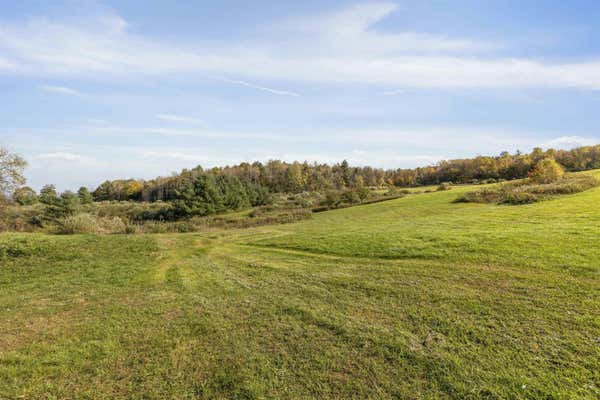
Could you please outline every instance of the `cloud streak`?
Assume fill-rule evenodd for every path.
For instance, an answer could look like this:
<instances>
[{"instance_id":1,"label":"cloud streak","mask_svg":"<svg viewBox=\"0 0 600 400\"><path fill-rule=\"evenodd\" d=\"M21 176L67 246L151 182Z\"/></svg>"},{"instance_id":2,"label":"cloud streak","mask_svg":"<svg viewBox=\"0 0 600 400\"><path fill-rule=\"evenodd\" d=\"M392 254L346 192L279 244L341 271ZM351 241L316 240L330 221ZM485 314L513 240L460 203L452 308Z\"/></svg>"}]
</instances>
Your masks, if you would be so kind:
<instances>
[{"instance_id":1,"label":"cloud streak","mask_svg":"<svg viewBox=\"0 0 600 400\"><path fill-rule=\"evenodd\" d=\"M81 155L68 152L54 152L50 153L43 153L34 157L39 160L59 161L74 162L78 163L89 162L94 160L93 158Z\"/></svg>"},{"instance_id":2,"label":"cloud streak","mask_svg":"<svg viewBox=\"0 0 600 400\"><path fill-rule=\"evenodd\" d=\"M300 93L256 84L252 81L332 84L349 83L424 88L512 88L519 87L571 88L600 90L600 58L571 62L552 62L522 58L494 57L491 53L499 45L475 42L467 39L411 32L383 33L377 30L377 23L398 10L392 3L368 3L346 9L331 15L314 17L312 22L283 23L289 29L302 29L307 33L296 40L273 33L268 41L209 43L198 39L193 47L152 40L130 32L127 21L114 15L76 24L55 22L37 18L14 24L0 24L0 73L28 75L38 77L78 77L95 80L140 79L150 76L168 78L175 74L200 77L225 75L240 77L221 81L279 95L297 97Z\"/></svg>"},{"instance_id":3,"label":"cloud streak","mask_svg":"<svg viewBox=\"0 0 600 400\"><path fill-rule=\"evenodd\" d=\"M391 90L382 92L381 95L388 96L392 96L406 93L406 90L402 89L397 89L395 90Z\"/></svg>"},{"instance_id":4,"label":"cloud streak","mask_svg":"<svg viewBox=\"0 0 600 400\"><path fill-rule=\"evenodd\" d=\"M204 124L204 122L198 118L178 115L170 114L156 114L155 117L156 118L163 121L190 124Z\"/></svg>"},{"instance_id":5,"label":"cloud streak","mask_svg":"<svg viewBox=\"0 0 600 400\"><path fill-rule=\"evenodd\" d=\"M104 138L111 136L126 138L147 137L151 135L167 137L173 146L178 143L188 149L194 146L203 146L207 143L224 146L222 151L227 152L232 150L232 144L241 145L244 151L252 151L243 143L261 141L274 144L295 144L306 148L325 147L334 149L349 146L366 152L381 148L404 149L408 151L417 151L430 150L439 153L447 153L451 148L457 155L463 151L491 153L490 152L525 150L538 146L566 149L600 142L600 138L583 132L574 134L567 132L525 130L508 126L463 126L459 125L437 126L407 126L395 129L391 128L383 129L369 128L365 129L351 128L313 129L308 133L301 130L238 130L216 129L185 129L169 127L162 127L102 124L71 127L19 129L15 135L14 129L0 129L0 137L9 132L14 134L9 140L24 144L37 142L36 138L43 138L55 143L55 138L81 138L85 136ZM61 151L40 158L62 157L68 159L70 154ZM372 163L377 163L378 159L372 158Z\"/></svg>"},{"instance_id":6,"label":"cloud streak","mask_svg":"<svg viewBox=\"0 0 600 400\"><path fill-rule=\"evenodd\" d=\"M295 92L277 89L267 87L258 85L248 82L240 80L234 80L223 78L218 78L218 80L229 83L243 86L255 89L261 91L263 91L278 95L291 96L296 97L300 97L301 95Z\"/></svg>"},{"instance_id":7,"label":"cloud streak","mask_svg":"<svg viewBox=\"0 0 600 400\"><path fill-rule=\"evenodd\" d=\"M9 71L15 69L15 67L16 67L14 63L8 61L1 58L0 59L0 71L4 70L5 71Z\"/></svg>"},{"instance_id":8,"label":"cloud streak","mask_svg":"<svg viewBox=\"0 0 600 400\"><path fill-rule=\"evenodd\" d=\"M560 136L549 141L543 144L543 147L548 148L571 149L576 147L596 145L600 142L599 138L586 137L578 136Z\"/></svg>"},{"instance_id":9,"label":"cloud streak","mask_svg":"<svg viewBox=\"0 0 600 400\"><path fill-rule=\"evenodd\" d=\"M80 91L66 87L62 86L46 85L42 85L38 87L42 91L50 93L63 94L63 95L80 96L84 94L80 92Z\"/></svg>"}]
</instances>

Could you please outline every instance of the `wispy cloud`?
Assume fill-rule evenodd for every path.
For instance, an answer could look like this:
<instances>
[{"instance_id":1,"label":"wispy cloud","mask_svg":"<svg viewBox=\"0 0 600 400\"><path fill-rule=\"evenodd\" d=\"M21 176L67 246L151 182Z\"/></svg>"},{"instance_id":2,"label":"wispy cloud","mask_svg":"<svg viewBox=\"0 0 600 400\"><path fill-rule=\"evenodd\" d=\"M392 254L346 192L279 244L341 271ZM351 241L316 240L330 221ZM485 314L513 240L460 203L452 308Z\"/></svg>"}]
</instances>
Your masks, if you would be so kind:
<instances>
[{"instance_id":1,"label":"wispy cloud","mask_svg":"<svg viewBox=\"0 0 600 400\"><path fill-rule=\"evenodd\" d=\"M600 138L585 137L579 136L561 136L547 142L543 144L543 147L550 148L567 149L571 149L576 147L594 145L600 143Z\"/></svg>"},{"instance_id":2,"label":"wispy cloud","mask_svg":"<svg viewBox=\"0 0 600 400\"><path fill-rule=\"evenodd\" d=\"M472 40L451 38L440 35L412 32L388 33L378 32L374 27L380 22L399 10L399 6L395 3L385 2L370 2L349 7L340 11L329 14L290 19L279 25L284 29L299 30L311 36L309 42L318 46L325 46L336 53L371 55L395 53L401 52L422 53L440 52L445 53L454 53L477 52L496 49L500 46L494 43L484 43Z\"/></svg>"},{"instance_id":3,"label":"wispy cloud","mask_svg":"<svg viewBox=\"0 0 600 400\"><path fill-rule=\"evenodd\" d=\"M279 95L292 96L297 97L302 96L295 92L277 89L267 87L258 85L248 82L240 80L233 80L225 78L216 78L219 80L229 83L243 86Z\"/></svg>"},{"instance_id":4,"label":"wispy cloud","mask_svg":"<svg viewBox=\"0 0 600 400\"><path fill-rule=\"evenodd\" d=\"M62 86L46 85L42 85L38 88L44 92L60 94L66 95L79 96L84 95L80 91L70 88Z\"/></svg>"},{"instance_id":5,"label":"wispy cloud","mask_svg":"<svg viewBox=\"0 0 600 400\"><path fill-rule=\"evenodd\" d=\"M155 117L156 118L163 121L190 124L204 124L204 122L198 118L171 114L156 114Z\"/></svg>"},{"instance_id":6,"label":"wispy cloud","mask_svg":"<svg viewBox=\"0 0 600 400\"><path fill-rule=\"evenodd\" d=\"M36 156L35 158L41 160L65 161L70 162L79 162L77 163L93 161L94 159L90 157L78 154L67 152L53 152L51 153L43 153Z\"/></svg>"},{"instance_id":7,"label":"wispy cloud","mask_svg":"<svg viewBox=\"0 0 600 400\"><path fill-rule=\"evenodd\" d=\"M190 162L194 162L199 163L207 158L197 154L192 154L180 151L169 151L143 150L139 153L141 157L146 159L159 160L169 159Z\"/></svg>"},{"instance_id":8,"label":"wispy cloud","mask_svg":"<svg viewBox=\"0 0 600 400\"><path fill-rule=\"evenodd\" d=\"M0 54L8 68L0 68L0 73L27 75L39 77L74 77L98 80L107 80L120 78L139 79L149 76L171 76L176 73L191 76L239 76L225 81L274 94L298 97L299 93L277 88L283 82L336 84L343 82L412 88L495 88L532 87L600 89L600 58L592 58L585 61L561 62L494 56L497 44L416 32L380 32L376 24L398 10L394 4L373 2L355 6L330 15L314 17L312 22L302 21L295 25L309 32L291 38L275 33L267 40L210 43L199 41L193 46L162 42L131 33L125 20L115 15L72 23L63 23L40 18L0 25ZM270 82L260 86L254 81ZM294 24L285 22L291 30Z\"/></svg>"},{"instance_id":9,"label":"wispy cloud","mask_svg":"<svg viewBox=\"0 0 600 400\"><path fill-rule=\"evenodd\" d=\"M8 61L1 58L0 59L0 71L3 70L8 71L16 68L16 65L13 63Z\"/></svg>"},{"instance_id":10,"label":"wispy cloud","mask_svg":"<svg viewBox=\"0 0 600 400\"><path fill-rule=\"evenodd\" d=\"M225 146L222 151L228 152L232 150L231 145L260 140L275 144L294 144L311 148L317 145L335 149L341 145L364 151L376 148L385 147L395 149L405 148L423 154L423 148L438 153L455 153L455 157L465 152L482 152L488 154L492 152L526 150L537 146L563 148L568 148L598 143L600 139L583 133L579 135L561 135L559 131L534 131L505 126L465 126L457 125L435 126L405 126L398 128L375 129L345 128L314 129L307 133L301 130L288 129L284 132L273 130L252 130L202 129L124 125L103 124L91 125L67 127L18 129L16 134L14 129L0 129L0 137L6 133L12 133L11 140L18 141L22 145L36 141L35 137L44 139L87 136L104 137L113 136L133 138L152 135L169 137L172 144L178 143L188 149L192 146L202 146L208 142ZM48 158L62 156L68 159L72 153L67 149L61 149L56 153L42 157ZM371 158L374 165L379 161L375 158ZM245 151L251 150L243 146Z\"/></svg>"},{"instance_id":11,"label":"wispy cloud","mask_svg":"<svg viewBox=\"0 0 600 400\"><path fill-rule=\"evenodd\" d=\"M395 90L385 91L381 93L382 95L386 96L390 96L402 94L406 93L406 90L402 89L397 89Z\"/></svg>"},{"instance_id":12,"label":"wispy cloud","mask_svg":"<svg viewBox=\"0 0 600 400\"><path fill-rule=\"evenodd\" d=\"M89 118L91 119L87 119L87 122L92 124L96 124L103 125L108 124L108 121L107 121L103 119Z\"/></svg>"}]
</instances>

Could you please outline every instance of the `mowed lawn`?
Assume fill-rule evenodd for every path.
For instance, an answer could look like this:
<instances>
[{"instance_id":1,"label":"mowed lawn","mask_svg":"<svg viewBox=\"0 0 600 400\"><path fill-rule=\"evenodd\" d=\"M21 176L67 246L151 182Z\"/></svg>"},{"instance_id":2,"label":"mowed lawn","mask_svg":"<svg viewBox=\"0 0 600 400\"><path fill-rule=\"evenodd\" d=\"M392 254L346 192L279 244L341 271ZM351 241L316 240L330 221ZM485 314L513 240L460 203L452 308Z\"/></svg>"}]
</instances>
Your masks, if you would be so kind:
<instances>
[{"instance_id":1,"label":"mowed lawn","mask_svg":"<svg viewBox=\"0 0 600 400\"><path fill-rule=\"evenodd\" d=\"M600 397L600 188L531 205L509 206L452 203L461 191L474 189L462 187L450 191L410 195L402 199L316 214L313 219L294 224L213 233L135 236L92 236L0 235L0 335L0 398L97 399L210 399L391 399L596 399Z\"/></svg>"}]
</instances>

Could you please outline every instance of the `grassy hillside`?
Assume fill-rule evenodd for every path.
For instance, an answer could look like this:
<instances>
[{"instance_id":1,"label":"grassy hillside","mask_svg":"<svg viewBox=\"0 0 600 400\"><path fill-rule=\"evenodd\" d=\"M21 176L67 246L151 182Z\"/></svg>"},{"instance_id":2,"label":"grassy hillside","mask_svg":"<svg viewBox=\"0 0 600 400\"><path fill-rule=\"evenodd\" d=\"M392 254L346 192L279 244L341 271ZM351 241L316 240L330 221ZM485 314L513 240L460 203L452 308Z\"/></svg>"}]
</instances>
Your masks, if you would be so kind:
<instances>
[{"instance_id":1,"label":"grassy hillside","mask_svg":"<svg viewBox=\"0 0 600 400\"><path fill-rule=\"evenodd\" d=\"M84 236L0 235L0 398L230 398L457 398L570 398L599 398L600 389L600 188L530 205L516 206L452 203L465 187L443 192L427 193L392 201L316 214L311 220L293 224L207 234L136 236Z\"/></svg>"}]
</instances>

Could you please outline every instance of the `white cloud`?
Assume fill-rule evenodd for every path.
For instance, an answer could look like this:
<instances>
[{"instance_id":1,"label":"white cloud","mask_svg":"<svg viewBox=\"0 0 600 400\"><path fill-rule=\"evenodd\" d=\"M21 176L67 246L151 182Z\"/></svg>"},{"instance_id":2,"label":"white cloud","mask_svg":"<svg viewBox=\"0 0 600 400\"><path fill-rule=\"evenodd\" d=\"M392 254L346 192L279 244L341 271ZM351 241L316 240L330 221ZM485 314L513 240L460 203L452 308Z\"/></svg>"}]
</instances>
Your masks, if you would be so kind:
<instances>
[{"instance_id":1,"label":"white cloud","mask_svg":"<svg viewBox=\"0 0 600 400\"><path fill-rule=\"evenodd\" d=\"M12 70L16 68L16 65L13 63L8 61L1 58L0 59L0 71L5 70L5 71L9 71Z\"/></svg>"},{"instance_id":2,"label":"white cloud","mask_svg":"<svg viewBox=\"0 0 600 400\"><path fill-rule=\"evenodd\" d=\"M207 158L197 154L192 154L179 151L168 150L164 151L156 150L143 150L139 153L142 158L154 160L163 160L167 159L180 161L191 162L195 162L197 163L207 159Z\"/></svg>"},{"instance_id":3,"label":"white cloud","mask_svg":"<svg viewBox=\"0 0 600 400\"><path fill-rule=\"evenodd\" d=\"M139 126L127 126L107 124L96 124L94 125L87 125L75 127L64 128L63 130L51 129L43 130L50 133L62 132L63 133L70 133L76 135L83 135L108 136L108 135L129 136L151 135L172 137L174 138L179 137L191 139L196 138L206 138L239 139L243 138L252 139L268 139L273 137L270 135L261 133L241 132L209 129L203 128L187 128L185 129L173 127Z\"/></svg>"},{"instance_id":4,"label":"white cloud","mask_svg":"<svg viewBox=\"0 0 600 400\"><path fill-rule=\"evenodd\" d=\"M40 90L51 93L63 94L67 95L80 96L83 94L77 90L62 86L45 85L41 85L39 88Z\"/></svg>"},{"instance_id":5,"label":"white cloud","mask_svg":"<svg viewBox=\"0 0 600 400\"><path fill-rule=\"evenodd\" d=\"M543 147L547 148L566 149L571 149L577 147L594 145L600 143L600 139L596 138L585 137L579 136L562 136L551 140L543 144Z\"/></svg>"},{"instance_id":6,"label":"white cloud","mask_svg":"<svg viewBox=\"0 0 600 400\"><path fill-rule=\"evenodd\" d=\"M43 153L36 156L35 158L39 160L63 161L70 162L76 162L78 163L94 161L93 158L77 154L66 152L54 152L52 153Z\"/></svg>"},{"instance_id":7,"label":"white cloud","mask_svg":"<svg viewBox=\"0 0 600 400\"><path fill-rule=\"evenodd\" d=\"M116 34L120 34L124 32L128 26L128 23L121 17L115 14L110 14L99 18L99 23L105 26L109 32Z\"/></svg>"},{"instance_id":8,"label":"white cloud","mask_svg":"<svg viewBox=\"0 0 600 400\"><path fill-rule=\"evenodd\" d=\"M406 90L402 89L397 89L395 90L385 91L380 94L387 96L391 96L395 95L402 94L406 93Z\"/></svg>"},{"instance_id":9,"label":"white cloud","mask_svg":"<svg viewBox=\"0 0 600 400\"><path fill-rule=\"evenodd\" d=\"M219 80L229 83L244 86L262 91L264 91L279 95L291 96L298 97L301 95L294 92L284 90L276 89L258 85L244 81L240 80L234 80L223 78L216 78Z\"/></svg>"},{"instance_id":10,"label":"white cloud","mask_svg":"<svg viewBox=\"0 0 600 400\"><path fill-rule=\"evenodd\" d=\"M474 88L536 87L600 89L600 58L571 62L549 62L524 58L493 57L490 53L497 45L414 32L391 33L378 31L375 24L397 10L392 3L369 3L349 8L333 15L316 17L312 23L298 22L308 33L298 38L288 38L282 32L274 33L268 41L248 41L212 43L196 39L196 46L187 46L145 38L130 32L126 21L115 14L77 23L61 23L39 18L12 24L0 24L0 55L9 68L0 68L0 73L17 73L40 77L82 77L95 80L128 79L142 79L147 76L169 77L174 74L194 76L231 76L229 82L281 95L298 96L295 92L254 84L253 80L287 82L313 82L329 84L347 82L388 86L440 88ZM287 22L286 26L294 28L294 24ZM483 51L488 52L484 57L478 54Z\"/></svg>"},{"instance_id":11,"label":"white cloud","mask_svg":"<svg viewBox=\"0 0 600 400\"><path fill-rule=\"evenodd\" d=\"M103 119L90 118L92 119L87 119L87 122L93 124L99 124L101 125L108 124L108 121L107 121Z\"/></svg>"},{"instance_id":12,"label":"white cloud","mask_svg":"<svg viewBox=\"0 0 600 400\"><path fill-rule=\"evenodd\" d=\"M373 3L358 4L341 11L332 14L291 19L280 25L290 30L298 30L315 37L308 42L318 44L329 51L340 53L371 55L399 52L427 53L434 52L454 53L475 52L499 48L498 44L484 43L463 39L452 39L445 36L413 32L391 33L387 32L383 33L373 29L375 25L398 10L398 5L386 2L371 2Z\"/></svg>"},{"instance_id":13,"label":"white cloud","mask_svg":"<svg viewBox=\"0 0 600 400\"><path fill-rule=\"evenodd\" d=\"M169 114L158 114L154 117L160 120L172 122L191 124L204 124L204 122L198 118L186 116L177 115Z\"/></svg>"},{"instance_id":14,"label":"white cloud","mask_svg":"<svg viewBox=\"0 0 600 400\"><path fill-rule=\"evenodd\" d=\"M371 3L359 4L337 13L327 16L315 19L307 23L314 24L317 20L317 25L313 25L317 31L326 30L335 32L341 35L356 35L362 33L367 30L373 25L391 14L398 9L398 5L388 2L382 2L380 3Z\"/></svg>"},{"instance_id":15,"label":"white cloud","mask_svg":"<svg viewBox=\"0 0 600 400\"><path fill-rule=\"evenodd\" d=\"M84 136L104 138L112 135L122 138L146 137L152 135L168 137L172 145L183 144L182 150L176 149L169 152L176 153L204 156L208 150L202 147L197 147L195 152L190 152L193 146L203 146L207 143L222 146L219 151L223 153L231 153L234 147L240 147L248 154L246 159L252 158L250 153L255 147L247 147L248 142L254 143L259 140L279 148L288 148L291 143L297 148L316 148L327 148L334 152L342 146L346 152L369 152L374 149L389 148L408 156L412 154L424 154L424 150L457 157L464 153L477 153L486 154L520 150L525 151L537 146L568 148L589 144L599 143L600 139L584 135L574 136L562 135L555 131L540 132L501 126L405 126L401 128L386 128L382 129L368 128L317 128L306 131L301 129L271 130L235 130L202 128L194 129L186 129L166 127L102 124L92 124L83 126L69 127L18 129L0 129L0 137L6 135L7 140L18 142L23 146L36 142L36 138L43 138L46 142L55 145L55 138L77 138L78 142ZM61 148L59 154L68 154L72 151L68 148ZM371 162L377 163L378 159L374 157ZM168 152L163 147L159 150Z\"/></svg>"}]
</instances>

